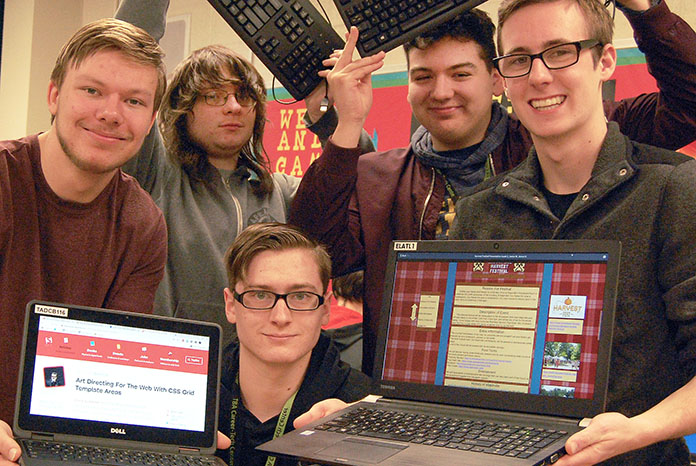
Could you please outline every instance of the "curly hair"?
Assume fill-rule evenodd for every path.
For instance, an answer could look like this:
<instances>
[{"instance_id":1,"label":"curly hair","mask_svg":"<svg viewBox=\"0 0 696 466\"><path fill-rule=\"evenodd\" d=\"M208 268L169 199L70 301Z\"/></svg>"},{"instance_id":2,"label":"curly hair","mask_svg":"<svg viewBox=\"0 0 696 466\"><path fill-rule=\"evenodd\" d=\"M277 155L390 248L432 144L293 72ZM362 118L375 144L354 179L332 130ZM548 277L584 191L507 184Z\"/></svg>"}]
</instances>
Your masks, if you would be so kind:
<instances>
[{"instance_id":1,"label":"curly hair","mask_svg":"<svg viewBox=\"0 0 696 466\"><path fill-rule=\"evenodd\" d=\"M251 185L255 194L261 196L271 194L273 187L270 166L270 162L264 148L262 139L266 122L266 93L263 78L250 62L225 46L219 45L211 45L196 50L175 68L159 112L159 125L167 151L173 162L181 166L191 178L205 182L211 182L207 177L208 158L205 151L190 138L187 125L187 116L191 111L201 91L207 88L233 85L253 98L256 112L252 136L239 153L238 165L244 166L256 173L261 183Z\"/></svg>"},{"instance_id":2,"label":"curly hair","mask_svg":"<svg viewBox=\"0 0 696 466\"><path fill-rule=\"evenodd\" d=\"M404 48L408 65L409 59L409 51L414 48L424 50L445 38L450 38L464 42L471 41L479 45L481 59L485 62L489 72L493 70L493 60L496 56L496 51L494 39L495 26L487 13L478 9L471 9L425 32L404 44Z\"/></svg>"},{"instance_id":3,"label":"curly hair","mask_svg":"<svg viewBox=\"0 0 696 466\"><path fill-rule=\"evenodd\" d=\"M343 298L347 300L362 303L363 299L363 291L364 273L362 269L354 272L337 277L332 280L332 288L334 295L338 298Z\"/></svg>"}]
</instances>

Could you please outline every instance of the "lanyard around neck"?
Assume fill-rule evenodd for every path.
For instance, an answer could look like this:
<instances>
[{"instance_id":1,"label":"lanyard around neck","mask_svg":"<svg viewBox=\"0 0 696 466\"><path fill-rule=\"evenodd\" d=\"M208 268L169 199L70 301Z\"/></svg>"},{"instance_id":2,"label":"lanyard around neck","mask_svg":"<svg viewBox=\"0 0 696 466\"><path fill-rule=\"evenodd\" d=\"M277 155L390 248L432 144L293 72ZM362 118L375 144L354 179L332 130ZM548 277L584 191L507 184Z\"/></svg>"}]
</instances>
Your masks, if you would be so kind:
<instances>
[{"instance_id":1,"label":"lanyard around neck","mask_svg":"<svg viewBox=\"0 0 696 466\"><path fill-rule=\"evenodd\" d=\"M285 403L279 415L273 437L274 440L279 437L284 433L295 398L299 389L292 394L292 395ZM231 406L230 429L230 438L231 442L230 449L230 466L234 466L234 459L236 439L236 420L238 407L240 399L240 396L236 396L232 399ZM274 466L276 461L276 456L268 456L266 461L265 466ZM239 375L238 373L235 382L237 390L241 395L241 389L239 383Z\"/></svg>"}]
</instances>

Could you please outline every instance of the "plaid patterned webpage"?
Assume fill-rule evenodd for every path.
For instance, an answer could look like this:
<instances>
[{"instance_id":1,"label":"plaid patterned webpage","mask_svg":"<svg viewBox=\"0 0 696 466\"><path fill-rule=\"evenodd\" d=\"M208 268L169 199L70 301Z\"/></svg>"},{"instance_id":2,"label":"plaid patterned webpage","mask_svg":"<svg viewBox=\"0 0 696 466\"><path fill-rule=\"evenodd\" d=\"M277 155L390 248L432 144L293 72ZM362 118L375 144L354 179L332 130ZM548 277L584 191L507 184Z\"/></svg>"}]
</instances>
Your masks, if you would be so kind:
<instances>
[{"instance_id":1,"label":"plaid patterned webpage","mask_svg":"<svg viewBox=\"0 0 696 466\"><path fill-rule=\"evenodd\" d=\"M449 385L577 398L593 398L599 334L607 264L601 260L569 262L559 258L522 262L506 260L483 261L457 258L418 260L418 253L411 253L408 260L397 260L382 379L436 385Z\"/></svg>"}]
</instances>

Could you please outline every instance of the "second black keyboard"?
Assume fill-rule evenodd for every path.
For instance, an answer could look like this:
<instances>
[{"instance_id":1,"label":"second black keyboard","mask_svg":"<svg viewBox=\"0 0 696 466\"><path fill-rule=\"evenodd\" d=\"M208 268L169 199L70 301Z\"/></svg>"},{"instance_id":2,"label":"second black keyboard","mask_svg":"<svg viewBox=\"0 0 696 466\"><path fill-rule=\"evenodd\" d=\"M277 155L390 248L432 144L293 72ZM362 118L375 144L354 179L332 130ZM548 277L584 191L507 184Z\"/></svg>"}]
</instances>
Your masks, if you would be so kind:
<instances>
[{"instance_id":1,"label":"second black keyboard","mask_svg":"<svg viewBox=\"0 0 696 466\"><path fill-rule=\"evenodd\" d=\"M356 26L360 33L357 46L359 53L363 56L369 55L382 51L388 51L412 39L424 31L478 5L488 0L333 0L343 20L347 27Z\"/></svg>"}]
</instances>

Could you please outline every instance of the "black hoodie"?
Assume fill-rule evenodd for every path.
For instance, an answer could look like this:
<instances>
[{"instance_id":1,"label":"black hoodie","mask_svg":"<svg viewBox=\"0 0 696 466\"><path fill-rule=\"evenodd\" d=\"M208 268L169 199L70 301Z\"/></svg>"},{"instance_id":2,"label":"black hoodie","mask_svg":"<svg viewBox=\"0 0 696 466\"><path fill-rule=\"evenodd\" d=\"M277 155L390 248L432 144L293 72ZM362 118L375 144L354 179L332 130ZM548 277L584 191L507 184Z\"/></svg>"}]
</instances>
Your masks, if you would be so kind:
<instances>
[{"instance_id":1,"label":"black hoodie","mask_svg":"<svg viewBox=\"0 0 696 466\"><path fill-rule=\"evenodd\" d=\"M292 407L285 431L293 430L292 424L297 417L306 412L316 403L327 398L338 398L347 402L357 401L368 394L371 381L366 375L352 368L340 360L340 353L332 340L322 333L312 352L307 372L298 392ZM278 415L262 423L242 405L236 380L239 367L239 346L233 343L225 349L223 356L221 394L219 417L219 430L225 434L230 436L230 415L232 399L236 398L240 399L236 417L235 466L264 466L268 455L255 450L256 446L272 439L278 419ZM297 461L278 458L275 466L297 466ZM217 455L229 463L229 450L218 450Z\"/></svg>"}]
</instances>

